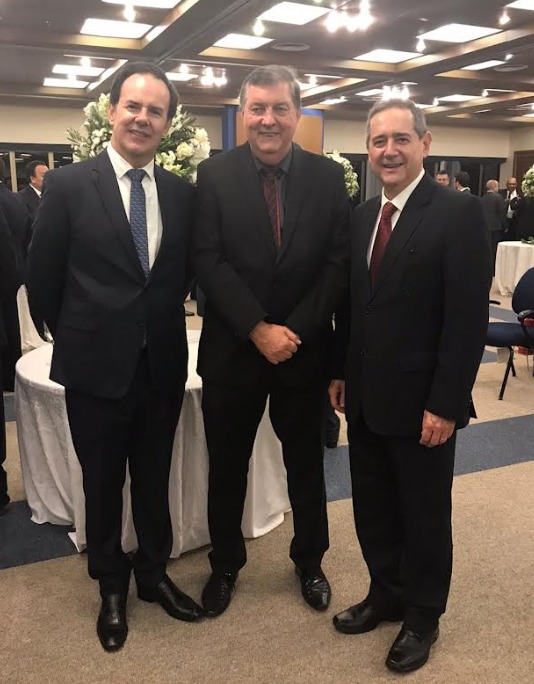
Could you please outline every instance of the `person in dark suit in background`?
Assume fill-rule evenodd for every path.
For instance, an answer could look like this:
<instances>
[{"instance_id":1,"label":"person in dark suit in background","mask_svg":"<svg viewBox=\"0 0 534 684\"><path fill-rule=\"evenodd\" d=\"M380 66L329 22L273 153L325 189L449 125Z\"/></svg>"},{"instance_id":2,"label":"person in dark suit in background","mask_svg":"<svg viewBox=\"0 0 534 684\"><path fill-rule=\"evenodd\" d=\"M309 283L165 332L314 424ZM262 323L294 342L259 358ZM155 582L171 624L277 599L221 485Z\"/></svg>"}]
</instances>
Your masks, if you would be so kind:
<instances>
[{"instance_id":1,"label":"person in dark suit in background","mask_svg":"<svg viewBox=\"0 0 534 684\"><path fill-rule=\"evenodd\" d=\"M370 165L383 184L382 196L365 202L354 211L352 227L350 301L336 318L338 376L331 384L330 395L334 407L347 413L355 525L370 577L370 588L365 600L336 615L333 623L339 631L352 634L370 631L385 620L405 622L389 652L386 663L392 671L407 672L423 666L437 637L440 615L445 611L452 567L451 498L456 432L469 422L470 395L485 344L488 316L488 295L491 278L487 230L479 200L468 193L458 193L439 186L423 171L423 161L429 152L431 138L422 111L411 101L393 100L376 103L367 119L367 146Z\"/></svg>"},{"instance_id":2,"label":"person in dark suit in background","mask_svg":"<svg viewBox=\"0 0 534 684\"><path fill-rule=\"evenodd\" d=\"M495 261L498 243L501 241L506 225L506 216L505 201L498 191L498 182L495 180L488 180L486 184L486 192L481 199L482 206L489 232L490 243L492 252L492 257L493 273L495 268Z\"/></svg>"},{"instance_id":3,"label":"person in dark suit in background","mask_svg":"<svg viewBox=\"0 0 534 684\"><path fill-rule=\"evenodd\" d=\"M49 170L44 161L36 160L29 163L26 168L26 172L29 180L29 184L17 194L19 198L26 207L33 223L35 216L41 198L44 176Z\"/></svg>"},{"instance_id":4,"label":"person in dark suit in background","mask_svg":"<svg viewBox=\"0 0 534 684\"><path fill-rule=\"evenodd\" d=\"M470 178L468 173L463 171L459 171L461 172L456 173L454 178L453 187L460 192L466 192L470 193Z\"/></svg>"},{"instance_id":5,"label":"person in dark suit in background","mask_svg":"<svg viewBox=\"0 0 534 684\"><path fill-rule=\"evenodd\" d=\"M10 308L10 304L16 295L18 278L16 253L11 233L6 219L0 205L0 347L4 348L8 343L8 338L4 317L5 308ZM0 512L4 509L10 500L8 493L7 474L3 466L6 459L6 445L5 422L3 397L0 402ZM0 386L2 382L2 359L0 355Z\"/></svg>"},{"instance_id":6,"label":"person in dark suit in background","mask_svg":"<svg viewBox=\"0 0 534 684\"><path fill-rule=\"evenodd\" d=\"M171 617L192 622L202 618L202 608L177 588L166 574L166 566L173 544L168 498L168 483L175 429L180 413L187 372L187 345L183 301L189 280L187 260L193 215L194 187L154 164L154 155L162 137L167 133L177 106L177 94L161 69L153 64L133 62L118 71L110 92L109 119L113 129L110 146L95 158L51 171L46 175L42 200L36 218L29 258L29 292L55 339L50 378L65 386L66 406L74 446L82 468L86 507L86 524L89 576L99 581L102 602L96 630L105 650L119 649L127 638L126 603L132 563L139 599L159 603ZM121 549L122 495L127 462L130 473L133 517L139 548L132 561Z\"/></svg>"},{"instance_id":7,"label":"person in dark suit in background","mask_svg":"<svg viewBox=\"0 0 534 684\"><path fill-rule=\"evenodd\" d=\"M239 99L248 143L200 163L198 170L198 210L193 254L199 285L206 296L203 328L199 348L198 371L203 379L203 413L209 456L208 518L212 547L210 558L212 573L202 593L203 605L211 617L222 613L229 605L239 570L246 564L246 552L241 526L247 483L247 471L256 432L269 396L269 411L273 427L282 444L295 529L290 551L306 602L314 609L325 610L330 602L330 586L321 568L322 557L329 546L324 478L322 434L329 373L329 349L333 335L332 314L346 281L346 255L349 206L341 166L325 157L306 152L291 142L300 117L300 88L293 70L281 65L256 68L243 82Z\"/></svg>"},{"instance_id":8,"label":"person in dark suit in background","mask_svg":"<svg viewBox=\"0 0 534 684\"><path fill-rule=\"evenodd\" d=\"M11 296L3 302L4 312L4 324L7 337L7 344L2 350L3 372L3 389L10 391L14 391L15 365L21 355L21 341L17 301L17 290L26 281L26 273L27 251L31 234L31 221L27 211L18 200L17 195L10 190L5 183L6 175L4 163L0 158L0 204L12 238L16 261L16 280L17 286Z\"/></svg>"},{"instance_id":9,"label":"person in dark suit in background","mask_svg":"<svg viewBox=\"0 0 534 684\"><path fill-rule=\"evenodd\" d=\"M518 183L516 177L511 177L507 179L506 185L506 189L499 190L499 193L503 198L505 202L506 222L505 232L507 240L513 240L518 239L516 227L516 209L517 201L523 197L521 190L518 187Z\"/></svg>"},{"instance_id":10,"label":"person in dark suit in background","mask_svg":"<svg viewBox=\"0 0 534 684\"><path fill-rule=\"evenodd\" d=\"M436 175L435 179L437 183L443 186L448 187L450 186L450 179L449 175L447 171L438 171Z\"/></svg>"}]
</instances>

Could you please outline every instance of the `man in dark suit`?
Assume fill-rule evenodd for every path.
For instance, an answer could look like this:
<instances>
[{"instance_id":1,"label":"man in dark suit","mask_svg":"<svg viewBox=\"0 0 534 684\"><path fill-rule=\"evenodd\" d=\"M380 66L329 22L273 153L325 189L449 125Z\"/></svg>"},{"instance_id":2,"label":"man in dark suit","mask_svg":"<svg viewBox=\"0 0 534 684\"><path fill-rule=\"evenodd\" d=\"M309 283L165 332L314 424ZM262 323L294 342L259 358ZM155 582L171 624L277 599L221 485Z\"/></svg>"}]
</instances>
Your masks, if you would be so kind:
<instances>
[{"instance_id":1,"label":"man in dark suit","mask_svg":"<svg viewBox=\"0 0 534 684\"><path fill-rule=\"evenodd\" d=\"M368 201L354 210L352 226L350 304L336 319L339 347L337 379L329 387L333 406L347 414L354 512L357 533L370 576L370 588L365 600L336 615L333 622L339 631L352 634L371 631L383 620L405 621L385 661L390 669L404 673L423 666L438 635L438 619L445 609L452 570L451 498L456 432L468 423L471 391L483 351L487 329L490 264L487 230L478 198L440 187L423 172L423 159L428 155L431 138L422 113L412 101L391 100L377 103L368 114L367 143L370 165L383 184L383 195Z\"/></svg>"},{"instance_id":2,"label":"man in dark suit","mask_svg":"<svg viewBox=\"0 0 534 684\"><path fill-rule=\"evenodd\" d=\"M506 225L506 212L504 199L498 191L498 181L494 180L488 180L486 184L486 193L482 196L481 201L488 229L492 254L492 261L493 273L495 266L495 261L498 243L501 241Z\"/></svg>"},{"instance_id":3,"label":"man in dark suit","mask_svg":"<svg viewBox=\"0 0 534 684\"><path fill-rule=\"evenodd\" d=\"M0 348L4 348L8 343L8 336L6 330L4 311L6 307L6 302L10 302L16 297L17 285L17 264L14 244L8 223L0 206ZM7 484L7 474L3 466L6 459L6 444L5 421L3 397L0 401L0 510L1 512L10 501ZM2 384L2 359L0 355L0 388Z\"/></svg>"},{"instance_id":4,"label":"man in dark suit","mask_svg":"<svg viewBox=\"0 0 534 684\"><path fill-rule=\"evenodd\" d=\"M459 171L461 172L456 173L454 178L453 187L460 192L465 192L470 193L470 178L468 173L463 171Z\"/></svg>"},{"instance_id":5,"label":"man in dark suit","mask_svg":"<svg viewBox=\"0 0 534 684\"><path fill-rule=\"evenodd\" d=\"M180 412L187 371L187 346L183 301L188 282L187 259L194 198L194 187L154 164L154 155L162 136L166 135L177 106L177 94L163 72L153 64L129 63L118 72L110 93L109 119L114 129L109 147L97 157L47 173L30 249L29 294L43 315L55 341L50 377L65 386L67 410L73 441L82 468L86 507L86 525L89 576L99 581L102 602L96 630L105 650L118 650L127 636L126 601L132 563L140 599L159 603L174 618L188 621L199 620L203 610L175 586L166 573L166 564L173 544L168 502L168 483L174 434ZM121 549L122 493L127 462L131 478L132 510L139 548L132 561Z\"/></svg>"},{"instance_id":6,"label":"man in dark suit","mask_svg":"<svg viewBox=\"0 0 534 684\"><path fill-rule=\"evenodd\" d=\"M282 444L295 532L290 551L300 581L303 598L316 610L326 610L330 599L330 587L320 565L328 544L322 437L328 373L328 353L332 335L332 314L346 281L348 205L341 166L322 156L310 154L291 142L300 116L300 89L293 70L280 66L256 68L243 82L239 99L248 143L198 165L198 215L194 243L194 259L200 286L206 296L203 331L200 339L198 370L203 379L203 412L210 462L208 512L212 549L210 556L212 573L203 591L203 606L211 616L219 615L228 607L239 570L246 564L246 552L241 527L249 461L257 428L269 397L269 410L273 427Z\"/></svg>"},{"instance_id":7,"label":"man in dark suit","mask_svg":"<svg viewBox=\"0 0 534 684\"><path fill-rule=\"evenodd\" d=\"M518 188L517 178L513 177L507 178L506 189L499 190L499 194L503 197L505 203L506 221L505 231L507 240L513 240L518 238L518 234L516 229L517 207L518 200L523 198L522 191Z\"/></svg>"},{"instance_id":8,"label":"man in dark suit","mask_svg":"<svg viewBox=\"0 0 534 684\"><path fill-rule=\"evenodd\" d=\"M45 163L39 160L34 160L27 165L26 172L30 183L22 190L18 193L18 197L26 207L33 223L38 206L40 201L43 185L44 176L49 170Z\"/></svg>"}]
</instances>

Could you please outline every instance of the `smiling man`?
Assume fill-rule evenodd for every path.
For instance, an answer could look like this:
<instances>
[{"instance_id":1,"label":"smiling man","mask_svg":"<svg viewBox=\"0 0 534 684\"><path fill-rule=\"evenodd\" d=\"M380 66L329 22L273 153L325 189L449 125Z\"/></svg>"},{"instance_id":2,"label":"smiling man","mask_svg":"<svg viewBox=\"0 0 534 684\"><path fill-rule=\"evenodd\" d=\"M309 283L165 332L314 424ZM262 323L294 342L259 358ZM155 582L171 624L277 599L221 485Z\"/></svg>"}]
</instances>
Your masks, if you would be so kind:
<instances>
[{"instance_id":1,"label":"smiling man","mask_svg":"<svg viewBox=\"0 0 534 684\"><path fill-rule=\"evenodd\" d=\"M203 410L210 464L208 513L212 550L210 554L212 573L203 593L203 606L214 617L228 608L239 570L246 564L246 553L241 528L249 462L256 432L268 399L272 425L282 444L295 531L290 550L305 601L316 610L326 610L330 600L330 586L321 569L322 558L329 545L323 467L322 427L329 374L328 353L332 335L332 314L346 283L348 204L341 166L324 157L306 152L292 142L301 113L299 84L293 71L283 65L257 68L243 81L240 96L243 123L248 143L201 163L198 169L198 214L194 242L194 258L199 283L206 296L205 316L199 351L198 370L203 379Z\"/></svg>"},{"instance_id":2,"label":"smiling man","mask_svg":"<svg viewBox=\"0 0 534 684\"><path fill-rule=\"evenodd\" d=\"M438 635L438 621L446 606L452 568L451 497L456 431L468 424L471 392L484 347L488 316L488 292L491 279L487 230L479 201L475 197L439 186L422 169L432 141L422 113L411 101L392 100L375 104L367 119L367 146L370 165L383 184L382 195L360 205L353 213L351 259L350 305L336 317L337 377L329 387L333 408L347 412L354 513L357 533L370 576L367 598L335 616L334 625L339 631L350 634L367 633L383 621L403 621L403 625L387 656L387 667L398 672L408 672L423 666Z\"/></svg>"},{"instance_id":3,"label":"smiling man","mask_svg":"<svg viewBox=\"0 0 534 684\"><path fill-rule=\"evenodd\" d=\"M173 544L168 502L168 483L174 435L180 412L187 372L187 345L183 301L189 279L187 261L195 190L189 184L154 164L154 154L177 109L177 92L156 65L131 62L118 71L110 93L109 120L113 128L110 144L100 156L47 173L29 256L29 299L42 314L55 340L50 377L65 387L66 404L73 443L83 471L89 575L99 582L102 602L96 629L104 650L113 651L121 648L127 637L126 603L130 576L133 567L139 599L159 603L171 617L186 621L197 621L203 614L201 607L177 588L166 574L166 564ZM127 464L130 472L133 518L139 547L132 560L121 548L122 494Z\"/></svg>"}]
</instances>

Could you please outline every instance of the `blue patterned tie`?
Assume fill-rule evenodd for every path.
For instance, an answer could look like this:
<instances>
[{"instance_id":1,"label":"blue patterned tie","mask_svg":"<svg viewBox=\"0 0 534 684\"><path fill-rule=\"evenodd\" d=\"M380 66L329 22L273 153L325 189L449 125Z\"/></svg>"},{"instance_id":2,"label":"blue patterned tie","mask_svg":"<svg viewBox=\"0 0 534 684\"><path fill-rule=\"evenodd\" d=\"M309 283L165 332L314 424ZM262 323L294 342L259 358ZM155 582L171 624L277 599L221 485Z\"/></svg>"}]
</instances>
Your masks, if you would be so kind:
<instances>
[{"instance_id":1,"label":"blue patterned tie","mask_svg":"<svg viewBox=\"0 0 534 684\"><path fill-rule=\"evenodd\" d=\"M146 172L142 169L130 169L127 174L131 181L130 198L130 225L133 238L140 262L146 277L148 277L150 270L146 215L146 200L142 182Z\"/></svg>"}]
</instances>

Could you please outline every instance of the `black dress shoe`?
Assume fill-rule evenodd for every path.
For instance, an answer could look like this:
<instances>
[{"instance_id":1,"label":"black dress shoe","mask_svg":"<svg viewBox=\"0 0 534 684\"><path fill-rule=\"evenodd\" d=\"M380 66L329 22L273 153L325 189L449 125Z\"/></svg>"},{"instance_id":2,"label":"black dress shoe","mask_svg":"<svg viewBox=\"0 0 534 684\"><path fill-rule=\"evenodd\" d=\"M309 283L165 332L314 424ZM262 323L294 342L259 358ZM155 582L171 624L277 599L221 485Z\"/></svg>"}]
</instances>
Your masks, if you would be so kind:
<instances>
[{"instance_id":1,"label":"black dress shoe","mask_svg":"<svg viewBox=\"0 0 534 684\"><path fill-rule=\"evenodd\" d=\"M314 609L319 611L323 611L327 609L329 605L331 597L331 589L328 581L321 568L312 569L308 569L295 566L295 570L300 580L301 586L301 593L306 602Z\"/></svg>"},{"instance_id":2,"label":"black dress shoe","mask_svg":"<svg viewBox=\"0 0 534 684\"><path fill-rule=\"evenodd\" d=\"M202 593L202 603L205 610L209 617L215 617L221 614L227 609L230 604L238 573L214 571L206 584Z\"/></svg>"},{"instance_id":3,"label":"black dress shoe","mask_svg":"<svg viewBox=\"0 0 534 684\"><path fill-rule=\"evenodd\" d=\"M111 594L102 597L102 601L97 623L97 634L104 649L110 652L119 650L124 644L126 640L128 632L128 628L126 618L126 595L120 594Z\"/></svg>"},{"instance_id":4,"label":"black dress shoe","mask_svg":"<svg viewBox=\"0 0 534 684\"><path fill-rule=\"evenodd\" d=\"M383 621L398 621L402 620L402 613L390 612L380 612L375 607L367 598L365 600L335 615L333 619L333 623L336 629L341 632L347 634L356 634L365 633L373 630Z\"/></svg>"},{"instance_id":5,"label":"black dress shoe","mask_svg":"<svg viewBox=\"0 0 534 684\"><path fill-rule=\"evenodd\" d=\"M386 664L390 670L401 673L408 673L416 670L425 664L428 659L431 647L439 637L439 626L429 632L422 634L403 626L392 646L387 657Z\"/></svg>"},{"instance_id":6,"label":"black dress shoe","mask_svg":"<svg viewBox=\"0 0 534 684\"><path fill-rule=\"evenodd\" d=\"M153 587L142 586L138 584L137 589L138 597L143 601L159 603L170 616L177 619L189 622L193 622L198 621L203 618L205 614L201 607L190 597L177 588L169 577L167 575L157 586Z\"/></svg>"}]
</instances>

